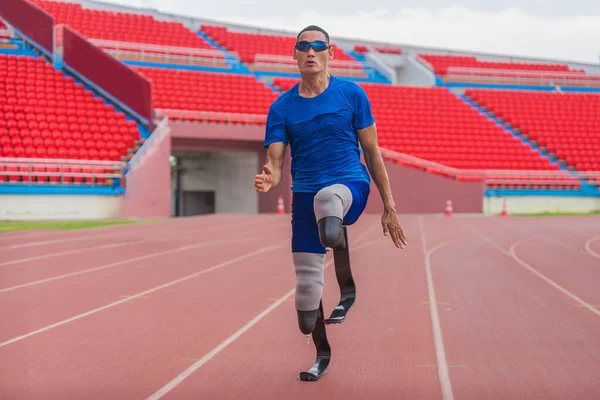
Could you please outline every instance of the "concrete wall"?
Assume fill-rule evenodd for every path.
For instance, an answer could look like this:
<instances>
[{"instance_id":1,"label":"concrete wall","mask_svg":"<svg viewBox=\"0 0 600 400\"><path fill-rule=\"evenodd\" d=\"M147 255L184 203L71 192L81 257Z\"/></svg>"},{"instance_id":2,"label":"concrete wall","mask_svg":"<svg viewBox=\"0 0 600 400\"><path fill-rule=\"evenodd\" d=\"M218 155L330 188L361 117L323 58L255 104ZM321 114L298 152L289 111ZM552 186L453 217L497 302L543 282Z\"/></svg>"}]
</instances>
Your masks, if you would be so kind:
<instances>
[{"instance_id":1,"label":"concrete wall","mask_svg":"<svg viewBox=\"0 0 600 400\"><path fill-rule=\"evenodd\" d=\"M283 196L286 211L289 211L291 203L291 183L289 150L285 159L283 168L284 172L280 186L265 194L259 194L255 192L253 185L255 175L262 172L262 168L266 161L267 150L263 147L264 133L264 126L256 126L198 124L194 124L170 122L171 134L173 138L172 148L175 154L198 152L230 153L235 155L252 153L253 165L247 164L237 166L245 169L243 179L238 180L245 185L250 184L251 191L247 190L246 186L242 186L246 196L254 198L260 213L276 213L278 197Z\"/></svg>"},{"instance_id":2,"label":"concrete wall","mask_svg":"<svg viewBox=\"0 0 600 400\"><path fill-rule=\"evenodd\" d=\"M119 218L121 209L122 196L90 195L3 195L1 200L2 204L0 211L0 220L86 220Z\"/></svg>"},{"instance_id":3,"label":"concrete wall","mask_svg":"<svg viewBox=\"0 0 600 400\"><path fill-rule=\"evenodd\" d=\"M482 183L468 182L461 182L427 173L423 171L398 165L391 162L385 163L398 213L441 213L445 212L446 200L452 200L454 213L483 213L483 208L482 200L484 191ZM374 182L371 184L371 194L365 212L370 213L380 213L384 210L379 192Z\"/></svg>"},{"instance_id":4,"label":"concrete wall","mask_svg":"<svg viewBox=\"0 0 600 400\"><path fill-rule=\"evenodd\" d=\"M171 154L171 138L168 129L159 136L144 145L149 146L130 169L125 178L126 190L122 206L122 218L166 218L170 216L170 207L171 167L169 158Z\"/></svg>"},{"instance_id":5,"label":"concrete wall","mask_svg":"<svg viewBox=\"0 0 600 400\"><path fill-rule=\"evenodd\" d=\"M485 215L499 215L502 211L504 200L506 200L506 205L508 214L531 213L585 213L595 211L600 211L600 197L562 196L509 196L505 197L495 196L490 196L483 199L484 211Z\"/></svg>"},{"instance_id":6,"label":"concrete wall","mask_svg":"<svg viewBox=\"0 0 600 400\"><path fill-rule=\"evenodd\" d=\"M407 55L405 65L398 73L398 84L406 86L433 86L435 83L435 75L426 67L422 64L412 55Z\"/></svg>"},{"instance_id":7,"label":"concrete wall","mask_svg":"<svg viewBox=\"0 0 600 400\"><path fill-rule=\"evenodd\" d=\"M178 165L180 172L180 191L206 191L215 193L215 213L258 213L258 198L253 186L254 178L259 155L255 152L199 152L194 154L189 152L184 155L174 154L179 160ZM184 198L180 197L180 207Z\"/></svg>"}]
</instances>

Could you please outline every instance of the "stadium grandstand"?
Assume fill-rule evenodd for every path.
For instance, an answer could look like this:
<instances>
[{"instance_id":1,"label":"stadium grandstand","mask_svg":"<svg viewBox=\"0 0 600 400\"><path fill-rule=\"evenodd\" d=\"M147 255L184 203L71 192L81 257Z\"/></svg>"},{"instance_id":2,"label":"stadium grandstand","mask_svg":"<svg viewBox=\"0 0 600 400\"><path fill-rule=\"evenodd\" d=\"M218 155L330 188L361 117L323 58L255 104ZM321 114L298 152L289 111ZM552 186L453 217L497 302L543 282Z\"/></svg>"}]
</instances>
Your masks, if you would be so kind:
<instances>
[{"instance_id":1,"label":"stadium grandstand","mask_svg":"<svg viewBox=\"0 0 600 400\"><path fill-rule=\"evenodd\" d=\"M257 196L252 181L264 162L264 127L270 103L300 80L294 61L290 56L296 34L88 1L4 0L0 4L0 171L1 219L95 219L187 216L213 213L275 213L281 196L288 211L291 199L289 175L284 178L281 186L266 196ZM508 202L511 212L598 211L600 207L600 66L584 63L538 59L431 48L400 44L334 38L335 58L330 65L331 73L355 82L367 91L378 124L379 140L401 213L442 213L449 199L457 212L497 215ZM374 196L366 211L379 212L378 196Z\"/></svg>"}]
</instances>

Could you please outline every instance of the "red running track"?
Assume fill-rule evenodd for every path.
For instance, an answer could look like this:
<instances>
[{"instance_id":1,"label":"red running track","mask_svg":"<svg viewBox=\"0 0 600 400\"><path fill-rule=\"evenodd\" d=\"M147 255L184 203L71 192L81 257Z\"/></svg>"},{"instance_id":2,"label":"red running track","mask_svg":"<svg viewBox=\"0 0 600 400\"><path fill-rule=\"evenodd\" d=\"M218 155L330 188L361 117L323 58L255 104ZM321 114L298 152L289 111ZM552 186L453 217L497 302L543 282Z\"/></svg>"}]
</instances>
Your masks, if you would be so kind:
<instances>
[{"instance_id":1,"label":"red running track","mask_svg":"<svg viewBox=\"0 0 600 400\"><path fill-rule=\"evenodd\" d=\"M379 215L365 215L350 231L352 268L357 286L357 302L345 323L327 328L333 353L331 365L319 382L300 382L297 374L313 365L315 349L298 330L293 302L294 275L289 246L289 216L253 216L225 215L156 222L146 226L131 225L71 232L41 232L0 235L0 399L97 398L157 399L204 398L237 399L271 398L492 399L523 398L541 399L598 398L600 394L600 291L596 290L600 275L600 217L516 218L401 216L409 244L405 250L396 249L389 238L382 235ZM324 300L327 314L336 303L339 295L331 258L328 254Z\"/></svg>"}]
</instances>

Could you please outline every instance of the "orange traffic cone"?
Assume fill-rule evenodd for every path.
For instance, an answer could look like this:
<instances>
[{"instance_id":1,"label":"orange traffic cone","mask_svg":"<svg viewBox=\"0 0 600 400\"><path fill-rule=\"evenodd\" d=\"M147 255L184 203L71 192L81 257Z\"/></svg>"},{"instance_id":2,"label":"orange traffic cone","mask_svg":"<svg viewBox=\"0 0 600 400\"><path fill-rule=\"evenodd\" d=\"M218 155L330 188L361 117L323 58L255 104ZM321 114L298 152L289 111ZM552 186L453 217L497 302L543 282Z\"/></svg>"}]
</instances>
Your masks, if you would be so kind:
<instances>
[{"instance_id":1,"label":"orange traffic cone","mask_svg":"<svg viewBox=\"0 0 600 400\"><path fill-rule=\"evenodd\" d=\"M445 215L449 217L452 216L453 211L452 202L451 200L447 200L446 204L446 208Z\"/></svg>"},{"instance_id":2,"label":"orange traffic cone","mask_svg":"<svg viewBox=\"0 0 600 400\"><path fill-rule=\"evenodd\" d=\"M280 194L278 198L277 213L279 215L283 215L285 212L283 197Z\"/></svg>"},{"instance_id":3,"label":"orange traffic cone","mask_svg":"<svg viewBox=\"0 0 600 400\"><path fill-rule=\"evenodd\" d=\"M507 208L506 199L503 199L503 205L502 209L501 216L506 217L504 216L508 216Z\"/></svg>"}]
</instances>

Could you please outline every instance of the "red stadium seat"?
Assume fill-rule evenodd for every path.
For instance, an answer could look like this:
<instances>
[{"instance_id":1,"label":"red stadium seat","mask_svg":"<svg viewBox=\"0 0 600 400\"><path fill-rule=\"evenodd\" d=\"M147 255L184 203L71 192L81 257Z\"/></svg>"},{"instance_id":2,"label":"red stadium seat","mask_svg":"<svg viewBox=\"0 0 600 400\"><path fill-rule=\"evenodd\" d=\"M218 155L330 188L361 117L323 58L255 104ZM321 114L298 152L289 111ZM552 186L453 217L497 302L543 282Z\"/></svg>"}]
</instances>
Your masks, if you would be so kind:
<instances>
[{"instance_id":1,"label":"red stadium seat","mask_svg":"<svg viewBox=\"0 0 600 400\"><path fill-rule=\"evenodd\" d=\"M514 62L482 61L473 56L465 56L438 54L419 54L419 59L446 82L477 82L519 85L536 85L587 86L600 86L600 75L588 75L583 69L572 69L566 64Z\"/></svg>"},{"instance_id":2,"label":"red stadium seat","mask_svg":"<svg viewBox=\"0 0 600 400\"><path fill-rule=\"evenodd\" d=\"M488 90L467 90L465 94L497 117L514 128L539 146L576 169L584 171L599 171L600 157L600 95L583 93L559 93Z\"/></svg>"},{"instance_id":3,"label":"red stadium seat","mask_svg":"<svg viewBox=\"0 0 600 400\"><path fill-rule=\"evenodd\" d=\"M0 86L12 89L0 90L0 145L4 156L47 158L81 158L83 154L79 151L85 142L77 142L83 136L90 140L86 146L96 147L97 143L103 143L97 122L87 117L88 111L95 116L101 112L103 126L110 123L117 130L125 130L131 138L130 148L140 135L135 124L126 120L123 114L105 106L102 100L95 97L80 84L75 84L73 79L62 74L41 58L0 54ZM47 99L49 94L58 95L62 93L71 93L76 101L71 101L67 95L67 102L63 105L57 105L58 96L49 104L42 104L42 99ZM104 159L118 161L129 153L126 147L104 155ZM27 105L19 106L18 101L25 98L29 99ZM27 77L21 79L20 74Z\"/></svg>"},{"instance_id":4,"label":"red stadium seat","mask_svg":"<svg viewBox=\"0 0 600 400\"><path fill-rule=\"evenodd\" d=\"M180 22L158 20L151 16L133 13L83 8L81 4L73 3L42 0L30 0L53 16L56 24L66 24L72 27L85 37L93 39L165 46L174 46L201 49L214 49L214 47Z\"/></svg>"},{"instance_id":5,"label":"red stadium seat","mask_svg":"<svg viewBox=\"0 0 600 400\"><path fill-rule=\"evenodd\" d=\"M565 64L526 63L520 62L501 62L481 61L473 56L450 55L440 54L429 54L421 53L417 55L423 60L432 66L433 71L437 74L442 76L446 74L449 67L458 67L481 68L530 71L545 71L566 72L570 71L569 67Z\"/></svg>"},{"instance_id":6,"label":"red stadium seat","mask_svg":"<svg viewBox=\"0 0 600 400\"><path fill-rule=\"evenodd\" d=\"M196 112L185 117L174 114L169 117L175 120L213 121L246 124L252 123L264 124L266 114L271 104L279 96L273 90L250 75L241 75L221 73L175 70L147 67L134 68L153 81L154 107L158 109L192 111ZM133 124L130 128L116 131L129 141ZM260 117L249 117L255 115Z\"/></svg>"}]
</instances>

